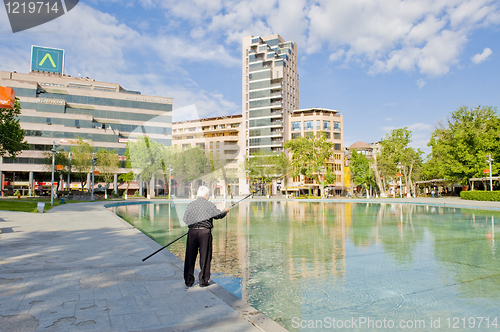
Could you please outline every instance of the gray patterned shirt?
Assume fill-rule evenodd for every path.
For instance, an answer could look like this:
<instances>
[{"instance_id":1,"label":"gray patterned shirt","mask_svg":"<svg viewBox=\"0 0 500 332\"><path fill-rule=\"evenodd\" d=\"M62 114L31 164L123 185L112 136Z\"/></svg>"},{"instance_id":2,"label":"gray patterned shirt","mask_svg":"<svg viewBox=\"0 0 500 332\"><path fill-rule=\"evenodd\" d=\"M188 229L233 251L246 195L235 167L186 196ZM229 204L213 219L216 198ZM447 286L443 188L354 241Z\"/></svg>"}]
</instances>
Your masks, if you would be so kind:
<instances>
[{"instance_id":1,"label":"gray patterned shirt","mask_svg":"<svg viewBox=\"0 0 500 332\"><path fill-rule=\"evenodd\" d=\"M188 204L184 215L183 220L188 226L190 228L200 228L213 229L213 219L220 219L226 216L226 210L218 210L215 205L204 198L200 197Z\"/></svg>"}]
</instances>

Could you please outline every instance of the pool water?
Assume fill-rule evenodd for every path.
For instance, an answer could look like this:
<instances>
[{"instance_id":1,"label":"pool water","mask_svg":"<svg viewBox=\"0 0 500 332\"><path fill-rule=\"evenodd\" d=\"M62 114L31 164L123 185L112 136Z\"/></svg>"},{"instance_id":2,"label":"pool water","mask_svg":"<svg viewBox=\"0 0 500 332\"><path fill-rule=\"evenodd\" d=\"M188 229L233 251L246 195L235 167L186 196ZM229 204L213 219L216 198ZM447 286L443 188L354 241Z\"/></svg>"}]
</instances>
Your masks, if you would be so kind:
<instances>
[{"instance_id":1,"label":"pool water","mask_svg":"<svg viewBox=\"0 0 500 332\"><path fill-rule=\"evenodd\" d=\"M320 331L343 330L356 331L389 330L442 331L459 329L498 330L500 326L500 266L494 235L499 232L494 220L500 221L500 212L403 204L349 203L286 201L244 201L233 208L225 219L214 221L212 279L291 331ZM167 244L187 230L181 219L188 202L171 204L130 205L112 208L118 215L162 245ZM185 248L185 238L168 248L183 260ZM216 202L219 209L230 203Z\"/></svg>"}]
</instances>

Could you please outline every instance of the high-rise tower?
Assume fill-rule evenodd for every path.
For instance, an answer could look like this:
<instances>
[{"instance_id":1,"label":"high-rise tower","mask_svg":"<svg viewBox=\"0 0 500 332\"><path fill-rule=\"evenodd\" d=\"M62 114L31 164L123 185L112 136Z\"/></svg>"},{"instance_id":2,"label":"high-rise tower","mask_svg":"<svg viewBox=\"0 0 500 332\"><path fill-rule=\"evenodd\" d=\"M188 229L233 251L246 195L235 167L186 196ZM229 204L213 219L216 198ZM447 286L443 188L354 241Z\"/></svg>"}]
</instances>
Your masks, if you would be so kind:
<instances>
[{"instance_id":1,"label":"high-rise tower","mask_svg":"<svg viewBox=\"0 0 500 332\"><path fill-rule=\"evenodd\" d=\"M283 145L289 131L288 125L286 120L293 110L299 109L299 82L297 68L297 46L294 42L286 41L277 34L261 37L248 36L243 37L242 48L242 103L243 125L245 136L244 145L246 155L250 155L260 150L268 152L283 152Z\"/></svg>"}]
</instances>

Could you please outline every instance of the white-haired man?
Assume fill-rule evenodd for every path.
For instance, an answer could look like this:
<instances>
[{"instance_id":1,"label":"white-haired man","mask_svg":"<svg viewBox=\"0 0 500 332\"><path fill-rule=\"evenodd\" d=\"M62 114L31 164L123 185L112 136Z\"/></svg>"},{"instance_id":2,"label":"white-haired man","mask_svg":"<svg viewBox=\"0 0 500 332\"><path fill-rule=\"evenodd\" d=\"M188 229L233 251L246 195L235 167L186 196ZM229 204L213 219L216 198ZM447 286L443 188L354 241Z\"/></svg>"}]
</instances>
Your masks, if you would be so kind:
<instances>
[{"instance_id":1,"label":"white-haired man","mask_svg":"<svg viewBox=\"0 0 500 332\"><path fill-rule=\"evenodd\" d=\"M200 266L199 283L200 287L205 287L209 285L210 273L212 254L212 236L211 231L213 227L213 219L219 219L224 218L229 210L227 207L223 210L218 210L214 204L208 201L210 191L205 185L198 188L197 199L188 204L183 219L189 228L187 239L184 269L184 277L185 283L189 288L193 285L195 280L194 273L194 269L198 252L200 253Z\"/></svg>"}]
</instances>

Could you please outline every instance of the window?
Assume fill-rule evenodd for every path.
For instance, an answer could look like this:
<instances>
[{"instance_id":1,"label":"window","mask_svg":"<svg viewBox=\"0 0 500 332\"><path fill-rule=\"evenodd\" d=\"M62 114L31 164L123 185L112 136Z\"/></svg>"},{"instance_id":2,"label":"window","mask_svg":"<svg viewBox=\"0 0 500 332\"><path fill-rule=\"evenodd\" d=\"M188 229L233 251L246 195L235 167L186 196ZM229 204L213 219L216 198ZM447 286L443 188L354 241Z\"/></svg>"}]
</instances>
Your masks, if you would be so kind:
<instances>
[{"instance_id":1,"label":"window","mask_svg":"<svg viewBox=\"0 0 500 332\"><path fill-rule=\"evenodd\" d=\"M321 129L320 122L320 120L316 120L316 129L319 130Z\"/></svg>"},{"instance_id":2,"label":"window","mask_svg":"<svg viewBox=\"0 0 500 332\"><path fill-rule=\"evenodd\" d=\"M341 144L334 144L334 150L338 151L341 150Z\"/></svg>"},{"instance_id":3,"label":"window","mask_svg":"<svg viewBox=\"0 0 500 332\"><path fill-rule=\"evenodd\" d=\"M340 126L340 122L334 122L334 130L339 131L341 130Z\"/></svg>"},{"instance_id":4,"label":"window","mask_svg":"<svg viewBox=\"0 0 500 332\"><path fill-rule=\"evenodd\" d=\"M75 120L75 126L76 128L80 128L80 121L79 120Z\"/></svg>"},{"instance_id":5,"label":"window","mask_svg":"<svg viewBox=\"0 0 500 332\"><path fill-rule=\"evenodd\" d=\"M313 130L313 122L311 121L305 121L304 124L304 130Z\"/></svg>"},{"instance_id":6,"label":"window","mask_svg":"<svg viewBox=\"0 0 500 332\"><path fill-rule=\"evenodd\" d=\"M330 121L325 121L327 120L323 121L323 130L328 130L332 129L330 127Z\"/></svg>"},{"instance_id":7,"label":"window","mask_svg":"<svg viewBox=\"0 0 500 332\"><path fill-rule=\"evenodd\" d=\"M323 132L326 139L330 139L330 132Z\"/></svg>"},{"instance_id":8,"label":"window","mask_svg":"<svg viewBox=\"0 0 500 332\"><path fill-rule=\"evenodd\" d=\"M46 124L51 125L52 124L51 119L52 118L46 118Z\"/></svg>"},{"instance_id":9,"label":"window","mask_svg":"<svg viewBox=\"0 0 500 332\"><path fill-rule=\"evenodd\" d=\"M310 131L309 132L305 132L304 137L314 137L314 132Z\"/></svg>"},{"instance_id":10,"label":"window","mask_svg":"<svg viewBox=\"0 0 500 332\"><path fill-rule=\"evenodd\" d=\"M294 131L301 130L301 122L292 122L292 130Z\"/></svg>"},{"instance_id":11,"label":"window","mask_svg":"<svg viewBox=\"0 0 500 332\"><path fill-rule=\"evenodd\" d=\"M292 139L296 139L301 137L301 134L299 133L292 133Z\"/></svg>"},{"instance_id":12,"label":"window","mask_svg":"<svg viewBox=\"0 0 500 332\"><path fill-rule=\"evenodd\" d=\"M339 133L334 133L334 139L341 139L341 134Z\"/></svg>"}]
</instances>

